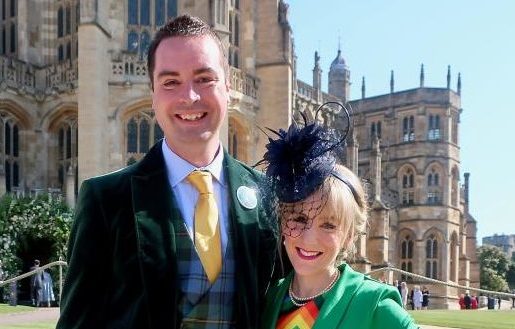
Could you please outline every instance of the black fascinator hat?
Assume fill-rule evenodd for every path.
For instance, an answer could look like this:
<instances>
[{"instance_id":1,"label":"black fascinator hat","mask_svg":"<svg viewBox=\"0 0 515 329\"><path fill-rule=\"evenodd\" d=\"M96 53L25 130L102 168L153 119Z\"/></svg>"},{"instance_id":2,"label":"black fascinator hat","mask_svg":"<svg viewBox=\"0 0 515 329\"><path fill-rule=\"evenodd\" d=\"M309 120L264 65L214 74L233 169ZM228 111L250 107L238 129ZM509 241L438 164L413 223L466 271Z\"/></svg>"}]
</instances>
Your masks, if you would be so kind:
<instances>
[{"instance_id":1,"label":"black fascinator hat","mask_svg":"<svg viewBox=\"0 0 515 329\"><path fill-rule=\"evenodd\" d=\"M310 123L304 113L300 112L304 124L292 123L287 131L281 129L277 131L267 128L271 132L276 135L276 139L269 137L269 142L266 146L267 150L263 158L257 165L266 164L266 175L269 179L276 197L280 203L294 203L305 199L319 188L327 177L332 175L341 180L340 176L334 169L336 161L335 152L343 144L350 129L350 119L349 112L345 106L336 102L328 102L323 104L317 109L314 120ZM331 106L336 106L340 108L339 115L343 114L344 124L341 130L331 129L320 124L317 119L320 111ZM344 183L348 184L345 179Z\"/></svg>"}]
</instances>

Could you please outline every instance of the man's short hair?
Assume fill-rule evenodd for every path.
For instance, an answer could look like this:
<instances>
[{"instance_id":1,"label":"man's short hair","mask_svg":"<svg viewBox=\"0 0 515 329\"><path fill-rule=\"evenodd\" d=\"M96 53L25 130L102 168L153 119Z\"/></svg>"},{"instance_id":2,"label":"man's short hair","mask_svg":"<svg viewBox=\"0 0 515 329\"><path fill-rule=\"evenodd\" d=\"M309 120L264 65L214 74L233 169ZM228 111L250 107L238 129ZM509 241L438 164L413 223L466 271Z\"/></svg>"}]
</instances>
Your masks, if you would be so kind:
<instances>
[{"instance_id":1,"label":"man's short hair","mask_svg":"<svg viewBox=\"0 0 515 329\"><path fill-rule=\"evenodd\" d=\"M153 89L153 79L155 63L155 53L160 43L165 39L178 36L185 37L190 37L211 36L218 46L221 54L222 65L224 69L225 77L227 80L229 73L229 65L225 49L220 39L214 30L200 18L188 15L182 15L170 20L157 31L150 45L147 56L147 67L152 89Z\"/></svg>"}]
</instances>

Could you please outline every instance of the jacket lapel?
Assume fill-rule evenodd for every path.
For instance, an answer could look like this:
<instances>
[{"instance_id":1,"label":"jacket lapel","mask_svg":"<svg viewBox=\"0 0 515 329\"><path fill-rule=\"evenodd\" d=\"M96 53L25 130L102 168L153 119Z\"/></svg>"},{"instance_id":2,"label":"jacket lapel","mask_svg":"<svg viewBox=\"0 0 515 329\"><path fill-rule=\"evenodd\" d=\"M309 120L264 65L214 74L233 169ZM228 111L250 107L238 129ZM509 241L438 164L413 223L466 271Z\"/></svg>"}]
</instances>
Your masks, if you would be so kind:
<instances>
[{"instance_id":1,"label":"jacket lapel","mask_svg":"<svg viewBox=\"0 0 515 329\"><path fill-rule=\"evenodd\" d=\"M228 180L229 205L232 229L234 230L234 242L233 247L235 251L236 265L236 278L237 300L235 312L237 322L241 327L250 328L255 327L256 317L260 316L257 311L259 294L257 272L257 262L259 246L259 223L258 221L260 208L259 201L256 207L252 209L248 209L242 206L237 196L237 189L244 186L258 190L257 184L255 181L243 167L226 152L224 155L224 161L225 173Z\"/></svg>"},{"instance_id":2,"label":"jacket lapel","mask_svg":"<svg viewBox=\"0 0 515 329\"><path fill-rule=\"evenodd\" d=\"M131 179L132 199L137 236L138 254L146 301L148 306L150 327L170 327L164 324L178 323L178 314L170 314L170 310L176 309L179 297L179 291L176 276L177 271L175 237L172 218L178 218L180 214L168 183L164 162L161 150L161 143L157 143L139 164L135 174Z\"/></svg>"},{"instance_id":3,"label":"jacket lapel","mask_svg":"<svg viewBox=\"0 0 515 329\"><path fill-rule=\"evenodd\" d=\"M330 328L340 328L344 322L348 324L347 312L354 297L364 281L364 276L354 271L350 266L343 264L339 268L342 273L341 277L331 291L329 291L325 297L324 302L314 326L313 329L321 328L325 329ZM359 322L354 323L356 324L350 324L350 327L357 326ZM363 312L358 315L358 317L364 316L364 309Z\"/></svg>"}]
</instances>

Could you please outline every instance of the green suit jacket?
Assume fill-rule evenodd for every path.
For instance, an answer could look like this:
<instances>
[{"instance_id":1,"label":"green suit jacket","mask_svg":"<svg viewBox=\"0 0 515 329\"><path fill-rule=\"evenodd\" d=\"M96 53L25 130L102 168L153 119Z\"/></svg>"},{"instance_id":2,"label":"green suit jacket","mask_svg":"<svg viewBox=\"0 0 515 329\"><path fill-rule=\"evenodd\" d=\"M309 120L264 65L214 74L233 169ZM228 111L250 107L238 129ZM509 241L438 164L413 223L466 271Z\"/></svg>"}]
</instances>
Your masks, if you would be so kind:
<instances>
[{"instance_id":1,"label":"green suit jacket","mask_svg":"<svg viewBox=\"0 0 515 329\"><path fill-rule=\"evenodd\" d=\"M117 172L87 180L82 184L75 212L75 217L68 248L68 269L61 304L61 315L57 325L58 329L83 328L138 328L179 328L181 323L181 312L177 308L182 294L177 279L177 268L174 230L171 218L182 218L168 181L160 143L156 144L140 162ZM258 328L266 290L272 273L277 241L271 223L275 223L275 219L266 217L265 210L258 194L258 207L246 210L237 200L236 191L239 186L257 187L261 178L260 174L232 158L226 153L224 157L224 171L228 179L230 206L229 216L234 233L234 245L236 261L236 291L235 318L238 328Z\"/></svg>"},{"instance_id":2,"label":"green suit jacket","mask_svg":"<svg viewBox=\"0 0 515 329\"><path fill-rule=\"evenodd\" d=\"M314 325L312 329L338 329L342 328L363 329L414 329L418 328L414 323L411 317L402 307L399 293L396 288L380 283L353 270L350 266L343 264L340 268L342 275L334 287L324 295L325 298ZM289 286L293 277L293 272L291 274L271 287L267 295L264 317L262 328L267 329L275 328L283 302L288 293Z\"/></svg>"}]
</instances>

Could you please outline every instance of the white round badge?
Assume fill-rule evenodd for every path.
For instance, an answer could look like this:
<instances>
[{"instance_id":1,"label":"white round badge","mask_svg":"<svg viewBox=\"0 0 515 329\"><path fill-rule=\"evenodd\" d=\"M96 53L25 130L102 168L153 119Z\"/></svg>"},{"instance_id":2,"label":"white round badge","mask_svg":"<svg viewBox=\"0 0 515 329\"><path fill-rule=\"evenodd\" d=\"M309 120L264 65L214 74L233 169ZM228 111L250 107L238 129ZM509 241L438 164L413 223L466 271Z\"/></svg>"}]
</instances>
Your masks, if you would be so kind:
<instances>
[{"instance_id":1,"label":"white round badge","mask_svg":"<svg viewBox=\"0 0 515 329\"><path fill-rule=\"evenodd\" d=\"M248 209L254 209L257 205L257 200L256 191L253 189L246 186L240 186L237 190L237 196L238 200L242 206Z\"/></svg>"}]
</instances>

